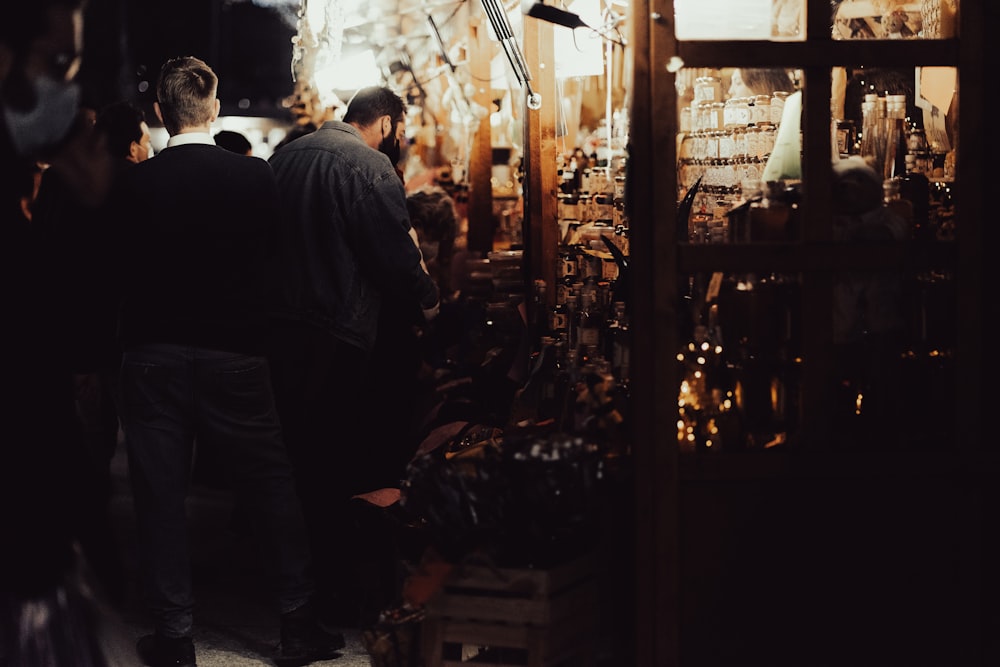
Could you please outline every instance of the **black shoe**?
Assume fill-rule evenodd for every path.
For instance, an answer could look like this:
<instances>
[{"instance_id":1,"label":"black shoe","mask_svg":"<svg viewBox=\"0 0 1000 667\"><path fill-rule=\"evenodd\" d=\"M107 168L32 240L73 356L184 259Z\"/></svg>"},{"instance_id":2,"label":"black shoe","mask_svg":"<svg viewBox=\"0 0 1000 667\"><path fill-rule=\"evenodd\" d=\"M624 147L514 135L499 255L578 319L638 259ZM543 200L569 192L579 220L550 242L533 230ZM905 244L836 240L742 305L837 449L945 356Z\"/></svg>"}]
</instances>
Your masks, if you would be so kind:
<instances>
[{"instance_id":1,"label":"black shoe","mask_svg":"<svg viewBox=\"0 0 1000 667\"><path fill-rule=\"evenodd\" d=\"M307 603L297 609L281 616L280 644L274 657L274 661L278 667L297 667L321 660L327 660L337 657L339 651L345 647L345 639L341 633L326 630L319 622L311 603Z\"/></svg>"},{"instance_id":2,"label":"black shoe","mask_svg":"<svg viewBox=\"0 0 1000 667\"><path fill-rule=\"evenodd\" d=\"M193 641L190 637L176 638L166 638L153 634L141 637L136 644L137 651L144 665L151 667L196 667L195 652Z\"/></svg>"}]
</instances>

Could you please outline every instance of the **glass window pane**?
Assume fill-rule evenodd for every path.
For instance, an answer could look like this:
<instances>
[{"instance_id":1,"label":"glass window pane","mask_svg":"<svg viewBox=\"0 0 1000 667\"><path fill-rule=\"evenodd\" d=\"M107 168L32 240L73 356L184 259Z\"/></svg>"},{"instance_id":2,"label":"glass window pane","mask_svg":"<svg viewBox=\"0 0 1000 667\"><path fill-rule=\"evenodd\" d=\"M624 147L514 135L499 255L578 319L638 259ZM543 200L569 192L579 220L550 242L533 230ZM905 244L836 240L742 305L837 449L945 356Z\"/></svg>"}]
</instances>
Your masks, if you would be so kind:
<instances>
[{"instance_id":1,"label":"glass window pane","mask_svg":"<svg viewBox=\"0 0 1000 667\"><path fill-rule=\"evenodd\" d=\"M895 239L950 240L955 236L954 203L957 190L955 179L956 147L955 132L958 122L957 69L948 67L886 68L834 68L832 77L834 88L832 149L838 153L840 160L835 163L835 200L840 218L835 220L835 234L840 241L868 240L856 214L883 207L905 218L906 234L891 234ZM865 206L856 196L867 194L870 201ZM875 185L864 190L854 187L875 181Z\"/></svg>"},{"instance_id":2,"label":"glass window pane","mask_svg":"<svg viewBox=\"0 0 1000 667\"><path fill-rule=\"evenodd\" d=\"M948 271L924 271L908 274L888 270L879 272L845 271L836 277L834 292L834 364L832 422L834 439L843 446L868 451L887 451L897 449L904 443L914 450L939 450L950 446L949 434L955 433L955 405L956 288L954 276Z\"/></svg>"},{"instance_id":3,"label":"glass window pane","mask_svg":"<svg viewBox=\"0 0 1000 667\"><path fill-rule=\"evenodd\" d=\"M805 41L806 0L675 0L675 35L682 40L744 40Z\"/></svg>"},{"instance_id":4,"label":"glass window pane","mask_svg":"<svg viewBox=\"0 0 1000 667\"><path fill-rule=\"evenodd\" d=\"M762 241L787 241L798 239L797 199L801 178L801 91L799 70L783 68L748 68L729 67L718 69L682 69L676 78L679 95L678 174L679 227L683 238L690 243L740 243Z\"/></svg>"},{"instance_id":5,"label":"glass window pane","mask_svg":"<svg viewBox=\"0 0 1000 667\"><path fill-rule=\"evenodd\" d=\"M799 424L801 312L800 279L793 275L741 273L702 273L688 276L679 319L679 336L683 348L677 354L682 381L678 396L678 445L682 452L707 451L721 452L771 448L794 440Z\"/></svg>"},{"instance_id":6,"label":"glass window pane","mask_svg":"<svg viewBox=\"0 0 1000 667\"><path fill-rule=\"evenodd\" d=\"M839 40L864 39L944 39L957 37L957 19L959 0L834 0L832 37Z\"/></svg>"}]
</instances>

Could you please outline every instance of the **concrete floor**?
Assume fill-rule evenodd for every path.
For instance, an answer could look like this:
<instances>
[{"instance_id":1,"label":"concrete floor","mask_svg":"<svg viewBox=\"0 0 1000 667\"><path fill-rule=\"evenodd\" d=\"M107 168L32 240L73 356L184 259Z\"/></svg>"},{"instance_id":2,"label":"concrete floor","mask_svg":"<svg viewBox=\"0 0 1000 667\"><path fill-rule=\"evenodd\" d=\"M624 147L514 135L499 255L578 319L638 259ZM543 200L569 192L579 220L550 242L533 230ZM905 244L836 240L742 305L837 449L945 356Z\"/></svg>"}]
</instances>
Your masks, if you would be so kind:
<instances>
[{"instance_id":1,"label":"concrete floor","mask_svg":"<svg viewBox=\"0 0 1000 667\"><path fill-rule=\"evenodd\" d=\"M233 501L228 492L196 485L189 497L189 521L194 532L193 547L194 577L196 592L195 631L196 659L199 667L245 667L274 664L268 657L278 642L278 619L265 597L248 544L229 528ZM124 607L112 616L110 633L118 666L141 665L134 650L136 639L153 631L139 598L134 553L134 513L128 483L123 447L119 447L118 453L112 463L114 492L110 509L121 552L127 591ZM313 663L318 666L355 667L371 667L371 659L361 643L358 628L343 628L347 645L337 659Z\"/></svg>"},{"instance_id":2,"label":"concrete floor","mask_svg":"<svg viewBox=\"0 0 1000 667\"><path fill-rule=\"evenodd\" d=\"M249 539L232 530L233 498L227 490L195 484L188 498L189 525L192 531L192 557L196 600L194 637L198 667L245 667L274 664L269 658L278 643L278 618L266 597L260 569L255 563ZM138 638L153 631L139 595L137 560L135 556L135 515L128 481L124 447L120 445L112 464L113 493L110 510L126 586L125 601L119 610L109 615L111 627L108 635L114 645L112 667L141 667L134 646ZM599 605L601 619L594 647L596 667L623 667L631 662L618 653L627 644L629 628L620 621L625 617L620 585L611 582ZM313 663L320 667L373 667L372 659L362 644L358 627L342 628L347 645L337 659Z\"/></svg>"}]
</instances>

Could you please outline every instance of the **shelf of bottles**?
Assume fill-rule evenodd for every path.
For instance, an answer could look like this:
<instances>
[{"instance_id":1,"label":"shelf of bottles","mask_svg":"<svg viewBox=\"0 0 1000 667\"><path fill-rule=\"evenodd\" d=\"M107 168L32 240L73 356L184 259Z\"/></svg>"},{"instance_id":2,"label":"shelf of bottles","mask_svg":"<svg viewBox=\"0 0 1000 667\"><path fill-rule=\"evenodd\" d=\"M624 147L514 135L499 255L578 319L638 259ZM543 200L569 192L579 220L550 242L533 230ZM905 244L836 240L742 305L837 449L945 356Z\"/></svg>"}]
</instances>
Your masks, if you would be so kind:
<instances>
[{"instance_id":1,"label":"shelf of bottles","mask_svg":"<svg viewBox=\"0 0 1000 667\"><path fill-rule=\"evenodd\" d=\"M785 444L795 433L798 423L798 402L802 357L799 349L801 322L799 280L793 275L707 272L689 276L678 323L684 345L677 355L682 380L678 396L677 439L681 452L763 449Z\"/></svg>"},{"instance_id":2,"label":"shelf of bottles","mask_svg":"<svg viewBox=\"0 0 1000 667\"><path fill-rule=\"evenodd\" d=\"M677 440L681 451L732 451L794 445L798 442L800 377L804 361L801 350L803 274L766 271L729 273L707 270L688 276L679 322L681 382L678 392ZM892 447L905 439L921 448L937 448L953 429L955 279L952 268L938 267L909 271L888 267L884 270L836 272L833 277L832 316L831 436L867 449ZM682 70L678 77L677 191L679 244L729 244L800 243L802 238L801 197L800 76L796 69L783 70L792 84L788 89L734 94L737 68ZM849 109L831 122L830 143L834 164L833 239L840 244L933 244L955 240L955 152L936 113L918 114L929 102L915 97L930 80L914 67L901 78L910 95L883 88L886 73L857 68L847 84Z\"/></svg>"},{"instance_id":3,"label":"shelf of bottles","mask_svg":"<svg viewBox=\"0 0 1000 667\"><path fill-rule=\"evenodd\" d=\"M612 140L611 144L599 142L591 154L580 148L558 156L559 187L557 197L558 248L556 254L555 284L551 286L540 280L534 280L531 317L539 334L533 374L548 378L540 418L556 420L562 430L577 432L600 430L613 432L626 417L630 371L630 334L624 274L628 266L628 222L624 211L625 157L620 142Z\"/></svg>"}]
</instances>

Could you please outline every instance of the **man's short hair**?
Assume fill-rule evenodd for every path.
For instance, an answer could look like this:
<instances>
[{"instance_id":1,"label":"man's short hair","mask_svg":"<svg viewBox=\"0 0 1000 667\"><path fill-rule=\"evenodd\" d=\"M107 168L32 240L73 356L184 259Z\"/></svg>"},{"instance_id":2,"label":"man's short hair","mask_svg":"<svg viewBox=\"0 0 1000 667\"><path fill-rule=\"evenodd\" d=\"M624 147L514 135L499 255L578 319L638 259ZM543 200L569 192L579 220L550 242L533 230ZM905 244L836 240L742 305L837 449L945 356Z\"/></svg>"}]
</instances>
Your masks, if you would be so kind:
<instances>
[{"instance_id":1,"label":"man's short hair","mask_svg":"<svg viewBox=\"0 0 1000 667\"><path fill-rule=\"evenodd\" d=\"M168 132L173 135L183 128L202 125L210 122L214 112L218 78L210 66L200 59L192 56L169 59L161 68L156 90L157 100L164 125Z\"/></svg>"},{"instance_id":2,"label":"man's short hair","mask_svg":"<svg viewBox=\"0 0 1000 667\"><path fill-rule=\"evenodd\" d=\"M358 90L349 101L343 118L344 122L358 125L362 127L368 127L382 116L388 115L395 125L404 121L406 106L402 98L388 87L380 86L372 86Z\"/></svg>"},{"instance_id":3,"label":"man's short hair","mask_svg":"<svg viewBox=\"0 0 1000 667\"><path fill-rule=\"evenodd\" d=\"M126 99L110 104L99 111L95 124L95 128L99 133L104 134L107 138L109 152L115 157L126 157L130 155L132 142L140 143L143 135L142 125L145 121L145 113Z\"/></svg>"}]
</instances>

